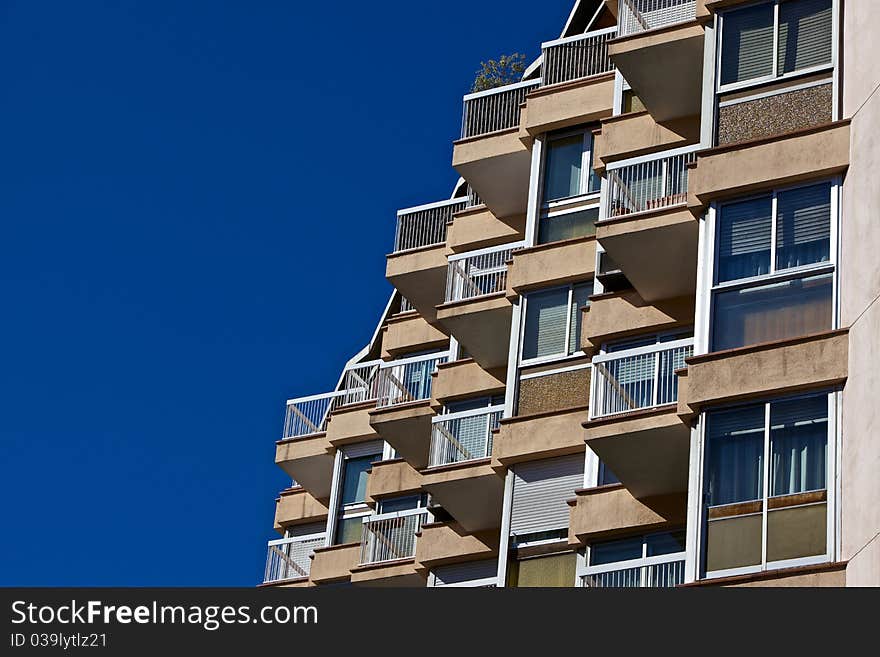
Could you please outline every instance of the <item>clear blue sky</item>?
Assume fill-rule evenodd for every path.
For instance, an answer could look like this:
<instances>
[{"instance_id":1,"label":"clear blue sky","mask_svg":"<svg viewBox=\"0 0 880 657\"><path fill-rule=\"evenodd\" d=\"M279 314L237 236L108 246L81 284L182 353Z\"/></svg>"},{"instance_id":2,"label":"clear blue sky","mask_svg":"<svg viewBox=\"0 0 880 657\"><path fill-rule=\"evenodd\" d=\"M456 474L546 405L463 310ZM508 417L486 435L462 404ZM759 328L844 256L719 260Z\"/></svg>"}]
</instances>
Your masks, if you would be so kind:
<instances>
[{"instance_id":1,"label":"clear blue sky","mask_svg":"<svg viewBox=\"0 0 880 657\"><path fill-rule=\"evenodd\" d=\"M540 41L557 37L571 6L570 0L541 3L512 0L405 2L242 0L3 0L0 4L0 362L0 534L0 585L252 585L260 581L274 512L273 498L290 481L273 465L274 441L280 436L285 398L327 391L346 359L366 343L391 290L384 278L385 255L393 242L395 209L446 198L457 178L450 165L452 141L460 127L461 99L480 61L513 50L537 55Z\"/></svg>"}]
</instances>

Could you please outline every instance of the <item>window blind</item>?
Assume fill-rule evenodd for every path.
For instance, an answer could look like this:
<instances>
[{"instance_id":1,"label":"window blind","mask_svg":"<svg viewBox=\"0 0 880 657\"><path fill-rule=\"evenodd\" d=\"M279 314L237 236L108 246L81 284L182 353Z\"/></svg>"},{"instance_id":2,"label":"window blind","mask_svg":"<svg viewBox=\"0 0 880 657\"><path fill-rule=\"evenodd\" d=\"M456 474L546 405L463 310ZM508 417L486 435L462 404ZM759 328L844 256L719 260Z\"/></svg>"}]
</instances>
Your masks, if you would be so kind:
<instances>
[{"instance_id":1,"label":"window blind","mask_svg":"<svg viewBox=\"0 0 880 657\"><path fill-rule=\"evenodd\" d=\"M488 579L497 577L497 561L493 560L483 560L457 564L439 567L433 571L435 578L435 586L445 586L457 584L464 584L471 581Z\"/></svg>"},{"instance_id":2,"label":"window blind","mask_svg":"<svg viewBox=\"0 0 880 657\"><path fill-rule=\"evenodd\" d=\"M832 0L790 0L779 5L779 29L777 53L778 65L778 73L782 74L832 62Z\"/></svg>"},{"instance_id":3,"label":"window blind","mask_svg":"<svg viewBox=\"0 0 880 657\"><path fill-rule=\"evenodd\" d=\"M769 273L772 224L772 198L768 196L759 198L727 204L721 207L718 238L719 248L718 282L733 280Z\"/></svg>"},{"instance_id":4,"label":"window blind","mask_svg":"<svg viewBox=\"0 0 880 657\"><path fill-rule=\"evenodd\" d=\"M781 269L828 261L830 257L831 191L830 182L781 192L777 196L777 241L776 268Z\"/></svg>"},{"instance_id":5,"label":"window blind","mask_svg":"<svg viewBox=\"0 0 880 657\"><path fill-rule=\"evenodd\" d=\"M569 508L566 501L574 496L574 490L583 486L584 466L584 458L582 454L518 464L514 468L513 496L510 532L520 536L533 533L567 528L569 523Z\"/></svg>"},{"instance_id":6,"label":"window blind","mask_svg":"<svg viewBox=\"0 0 880 657\"><path fill-rule=\"evenodd\" d=\"M592 283L587 284L575 285L573 288L570 320L571 330L569 338L568 353L572 354L579 350L581 329L583 314L581 310L589 305L589 297L592 293L593 289Z\"/></svg>"},{"instance_id":7,"label":"window blind","mask_svg":"<svg viewBox=\"0 0 880 657\"><path fill-rule=\"evenodd\" d=\"M729 84L768 76L773 74L774 10L773 2L741 9L724 14L722 32L721 84Z\"/></svg>"},{"instance_id":8,"label":"window blind","mask_svg":"<svg viewBox=\"0 0 880 657\"><path fill-rule=\"evenodd\" d=\"M568 317L568 288L561 288L556 290L530 294L527 298L526 322L523 349L523 358L534 358L563 353L566 347L565 342L566 324Z\"/></svg>"}]
</instances>

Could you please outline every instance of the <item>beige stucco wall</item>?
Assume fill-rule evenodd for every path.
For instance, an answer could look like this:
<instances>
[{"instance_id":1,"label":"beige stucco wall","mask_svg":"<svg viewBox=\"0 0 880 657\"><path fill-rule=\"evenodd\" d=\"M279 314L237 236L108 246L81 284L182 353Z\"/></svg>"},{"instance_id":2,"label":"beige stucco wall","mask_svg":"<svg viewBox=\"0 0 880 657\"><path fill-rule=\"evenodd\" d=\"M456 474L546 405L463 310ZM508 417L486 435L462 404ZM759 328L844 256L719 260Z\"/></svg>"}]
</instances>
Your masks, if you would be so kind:
<instances>
[{"instance_id":1,"label":"beige stucco wall","mask_svg":"<svg viewBox=\"0 0 880 657\"><path fill-rule=\"evenodd\" d=\"M695 298L691 296L681 297L650 303L643 300L635 290L618 293L601 295L593 298L588 309L583 310L584 316L582 324L582 344L585 348L598 349L603 342L647 332L667 330L693 324Z\"/></svg>"},{"instance_id":2,"label":"beige stucco wall","mask_svg":"<svg viewBox=\"0 0 880 657\"><path fill-rule=\"evenodd\" d=\"M504 393L506 368L500 368L489 370L485 370L471 358L440 364L437 369L432 387L432 394L438 406L446 402L480 396L490 396Z\"/></svg>"},{"instance_id":3,"label":"beige stucco wall","mask_svg":"<svg viewBox=\"0 0 880 657\"><path fill-rule=\"evenodd\" d=\"M366 403L342 407L332 413L327 425L327 440L334 446L371 439L375 439L378 437L371 425L369 411L375 408L375 402Z\"/></svg>"},{"instance_id":4,"label":"beige stucco wall","mask_svg":"<svg viewBox=\"0 0 880 657\"><path fill-rule=\"evenodd\" d=\"M416 547L416 562L424 568L432 568L442 565L475 560L492 558L498 554L498 532L490 531L473 534L468 533L457 522L433 523L423 526Z\"/></svg>"},{"instance_id":5,"label":"beige stucco wall","mask_svg":"<svg viewBox=\"0 0 880 657\"><path fill-rule=\"evenodd\" d=\"M585 79L545 87L529 93L526 99L526 113L521 117L522 127L530 136L535 137L544 133L596 121L611 115L614 95L614 74L610 73Z\"/></svg>"},{"instance_id":6,"label":"beige stucco wall","mask_svg":"<svg viewBox=\"0 0 880 657\"><path fill-rule=\"evenodd\" d=\"M581 543L596 539L607 538L623 533L642 531L650 531L682 525L685 520L687 502L684 494L671 495L643 501L637 500L622 484L578 491L570 514L569 543Z\"/></svg>"},{"instance_id":7,"label":"beige stucco wall","mask_svg":"<svg viewBox=\"0 0 880 657\"><path fill-rule=\"evenodd\" d=\"M310 580L316 583L324 583L346 579L350 577L351 569L357 566L360 558L361 545L357 543L315 549L310 574Z\"/></svg>"},{"instance_id":8,"label":"beige stucco wall","mask_svg":"<svg viewBox=\"0 0 880 657\"><path fill-rule=\"evenodd\" d=\"M276 503L275 524L276 531L283 531L284 527L297 524L319 521L326 518L328 513L327 500L319 500L304 489L282 492Z\"/></svg>"},{"instance_id":9,"label":"beige stucco wall","mask_svg":"<svg viewBox=\"0 0 880 657\"><path fill-rule=\"evenodd\" d=\"M622 114L602 121L600 136L596 137L596 156L602 165L619 160L642 155L656 151L671 149L698 143L700 138L700 116L694 116L658 124L647 111Z\"/></svg>"},{"instance_id":10,"label":"beige stucco wall","mask_svg":"<svg viewBox=\"0 0 880 657\"><path fill-rule=\"evenodd\" d=\"M404 460L392 460L377 463L373 465L367 481L366 497L368 502L373 502L382 497L392 496L418 492L421 486L422 478L418 471Z\"/></svg>"},{"instance_id":11,"label":"beige stucco wall","mask_svg":"<svg viewBox=\"0 0 880 657\"><path fill-rule=\"evenodd\" d=\"M514 297L525 291L589 279L593 275L595 267L595 252L596 246L595 237L591 236L537 246L514 253L513 261L508 270L507 289L507 297Z\"/></svg>"},{"instance_id":12,"label":"beige stucco wall","mask_svg":"<svg viewBox=\"0 0 880 657\"><path fill-rule=\"evenodd\" d=\"M415 351L425 351L435 347L441 347L448 342L448 337L436 327L430 324L417 314L408 314L388 319L383 330L382 341L382 359L389 359L395 356Z\"/></svg>"},{"instance_id":13,"label":"beige stucco wall","mask_svg":"<svg viewBox=\"0 0 880 657\"><path fill-rule=\"evenodd\" d=\"M446 243L448 248L454 253L461 253L522 240L524 236L526 215L522 214L501 218L496 217L486 206L478 206L455 214L453 219L453 223L448 227Z\"/></svg>"},{"instance_id":14,"label":"beige stucco wall","mask_svg":"<svg viewBox=\"0 0 880 657\"><path fill-rule=\"evenodd\" d=\"M494 440L492 460L493 467L499 468L512 463L583 452L585 448L583 428L581 424L588 416L588 408L585 406L562 412L511 418L503 420Z\"/></svg>"}]
</instances>

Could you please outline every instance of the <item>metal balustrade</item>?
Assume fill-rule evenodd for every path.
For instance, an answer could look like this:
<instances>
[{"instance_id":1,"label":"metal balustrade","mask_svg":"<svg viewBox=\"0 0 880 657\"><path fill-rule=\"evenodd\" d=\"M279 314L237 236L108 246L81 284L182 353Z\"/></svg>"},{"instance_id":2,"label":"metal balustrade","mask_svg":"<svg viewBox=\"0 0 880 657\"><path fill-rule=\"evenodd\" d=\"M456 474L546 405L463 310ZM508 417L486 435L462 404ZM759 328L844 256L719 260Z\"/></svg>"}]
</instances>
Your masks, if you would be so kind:
<instances>
[{"instance_id":1,"label":"metal balustrade","mask_svg":"<svg viewBox=\"0 0 880 657\"><path fill-rule=\"evenodd\" d=\"M608 189L606 218L612 218L639 212L651 211L686 203L688 186L688 165L696 161L696 147L687 152L642 161L632 164L620 163L607 166Z\"/></svg>"},{"instance_id":2,"label":"metal balustrade","mask_svg":"<svg viewBox=\"0 0 880 657\"><path fill-rule=\"evenodd\" d=\"M696 19L696 0L619 0L618 30L621 37L680 23Z\"/></svg>"},{"instance_id":3,"label":"metal balustrade","mask_svg":"<svg viewBox=\"0 0 880 657\"><path fill-rule=\"evenodd\" d=\"M666 588L678 586L684 582L684 560L683 556L676 555L675 560L623 568L615 568L615 563L600 567L590 567L588 574L581 576L581 583L582 587L599 588Z\"/></svg>"},{"instance_id":4,"label":"metal balustrade","mask_svg":"<svg viewBox=\"0 0 880 657\"><path fill-rule=\"evenodd\" d=\"M445 362L448 358L448 353L430 354L381 363L380 369L377 374L376 387L377 407L382 408L430 398L433 379L431 375L436 369L438 364Z\"/></svg>"},{"instance_id":5,"label":"metal balustrade","mask_svg":"<svg viewBox=\"0 0 880 657\"><path fill-rule=\"evenodd\" d=\"M592 361L593 373L591 379L590 414L591 419L674 403L678 398L678 381L674 371L685 366L684 360L693 354L693 337L680 340L656 344L594 357Z\"/></svg>"},{"instance_id":6,"label":"metal balustrade","mask_svg":"<svg viewBox=\"0 0 880 657\"><path fill-rule=\"evenodd\" d=\"M521 247L521 243L489 248L457 255L449 256L449 260L445 301L449 302L465 300L504 291L506 287L507 273L507 263L510 259L514 249Z\"/></svg>"},{"instance_id":7,"label":"metal balustrade","mask_svg":"<svg viewBox=\"0 0 880 657\"><path fill-rule=\"evenodd\" d=\"M469 200L465 197L461 197L401 210L397 214L397 223L394 247L394 253L430 246L442 244L446 241L447 224L452 221L453 214L466 208Z\"/></svg>"},{"instance_id":8,"label":"metal balustrade","mask_svg":"<svg viewBox=\"0 0 880 657\"><path fill-rule=\"evenodd\" d=\"M416 533L420 530L423 519L427 512L425 508L416 509L369 517L364 519L361 547L360 564L364 565L409 558L415 556L416 538Z\"/></svg>"},{"instance_id":9,"label":"metal balustrade","mask_svg":"<svg viewBox=\"0 0 880 657\"><path fill-rule=\"evenodd\" d=\"M402 313L412 311L416 309L409 300L404 297L401 297L400 308L399 312Z\"/></svg>"},{"instance_id":10,"label":"metal balustrade","mask_svg":"<svg viewBox=\"0 0 880 657\"><path fill-rule=\"evenodd\" d=\"M543 57L541 86L547 86L585 78L613 71L614 66L608 54L608 41L616 37L617 28L613 27L567 38L547 42L542 45Z\"/></svg>"},{"instance_id":11,"label":"metal balustrade","mask_svg":"<svg viewBox=\"0 0 880 657\"><path fill-rule=\"evenodd\" d=\"M540 84L539 79L526 81L475 93L464 96L464 103L461 135L462 139L484 135L520 126L520 105L525 101L525 97L528 92Z\"/></svg>"},{"instance_id":12,"label":"metal balustrade","mask_svg":"<svg viewBox=\"0 0 880 657\"><path fill-rule=\"evenodd\" d=\"M481 198L473 188L468 183L467 188L467 197L466 207L471 208L483 205L483 202Z\"/></svg>"},{"instance_id":13,"label":"metal balustrade","mask_svg":"<svg viewBox=\"0 0 880 657\"><path fill-rule=\"evenodd\" d=\"M344 394L337 405L344 405L376 400L378 396L378 389L377 378L382 361L376 360L357 364L347 368L344 374Z\"/></svg>"},{"instance_id":14,"label":"metal balustrade","mask_svg":"<svg viewBox=\"0 0 880 657\"><path fill-rule=\"evenodd\" d=\"M340 399L345 395L345 390L287 400L283 439L289 439L325 431L328 418L331 411Z\"/></svg>"},{"instance_id":15,"label":"metal balustrade","mask_svg":"<svg viewBox=\"0 0 880 657\"><path fill-rule=\"evenodd\" d=\"M504 407L500 405L487 408L483 408L438 416L432 420L432 431L428 466L433 467L486 458L492 455L493 430L498 428Z\"/></svg>"},{"instance_id":16,"label":"metal balustrade","mask_svg":"<svg viewBox=\"0 0 880 657\"><path fill-rule=\"evenodd\" d=\"M290 579L309 577L311 562L311 556L314 552L315 548L323 546L325 539L324 534L315 534L311 535L269 541L267 559L264 578L264 583L278 582Z\"/></svg>"}]
</instances>

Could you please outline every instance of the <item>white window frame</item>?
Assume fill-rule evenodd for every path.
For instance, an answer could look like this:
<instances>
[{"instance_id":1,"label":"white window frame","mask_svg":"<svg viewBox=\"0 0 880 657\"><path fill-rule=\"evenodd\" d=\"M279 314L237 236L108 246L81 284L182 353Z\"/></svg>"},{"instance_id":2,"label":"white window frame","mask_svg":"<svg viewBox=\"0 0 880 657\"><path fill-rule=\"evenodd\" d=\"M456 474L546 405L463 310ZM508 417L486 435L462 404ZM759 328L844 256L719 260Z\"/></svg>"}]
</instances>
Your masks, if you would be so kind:
<instances>
[{"instance_id":1,"label":"white window frame","mask_svg":"<svg viewBox=\"0 0 880 657\"><path fill-rule=\"evenodd\" d=\"M582 349L577 349L572 353L568 353L568 347L570 343L572 327L571 322L571 311L573 299L573 290L575 286L586 286L593 285L592 281L581 281L559 286L538 289L522 294L522 301L523 307L521 324L519 328L520 333L518 359L520 368L583 357L584 353ZM523 358L524 339L528 313L528 297L532 294L554 291L567 288L568 294L565 340L565 351L553 354L526 359Z\"/></svg>"},{"instance_id":2,"label":"white window frame","mask_svg":"<svg viewBox=\"0 0 880 657\"><path fill-rule=\"evenodd\" d=\"M710 246L708 250L710 261L705 269L707 297L707 303L702 304L703 316L697 318L701 331L695 326L695 336L702 336L701 344L695 343L695 353L710 353L715 350L713 343L715 298L719 293L760 286L831 273L833 277L832 284L832 318L830 331L839 327L839 273L838 260L841 181L840 177L818 179L792 185L774 188L770 191L732 198L711 204L707 217L706 236ZM776 243L778 227L777 199L779 193L815 186L830 182L830 244L828 261L779 270L776 266ZM719 251L718 222L724 205L760 198L771 196L770 270L767 274L728 281L718 282Z\"/></svg>"},{"instance_id":3,"label":"white window frame","mask_svg":"<svg viewBox=\"0 0 880 657\"><path fill-rule=\"evenodd\" d=\"M745 403L737 403L717 406L701 413L699 422L700 440L702 446L701 483L701 502L698 525L700 534L697 573L699 579L710 579L767 572L788 568L833 562L839 550L837 518L839 514L838 505L839 415L839 390L821 389L798 394L763 398ZM767 561L767 537L770 490L770 404L819 395L827 394L826 488L826 554L771 562ZM762 477L762 543L762 555L761 564L707 572L705 565L708 513L707 499L709 478L708 473L710 448L706 431L708 412L758 405L764 405L764 421ZM820 503L810 503L802 506L810 506ZM746 517L754 513L735 517Z\"/></svg>"},{"instance_id":4,"label":"white window frame","mask_svg":"<svg viewBox=\"0 0 880 657\"><path fill-rule=\"evenodd\" d=\"M827 64L818 65L780 75L778 69L779 10L779 6L781 2L798 0L760 0L753 3L738 5L718 12L718 41L716 53L717 87L716 92L720 94L778 81L783 81L793 78L812 75L824 71L835 71L837 67L838 53L837 43L838 25L838 0L832 0L832 61ZM773 4L773 62L772 73L763 77L725 84L721 82L721 70L723 46L724 24L725 16L739 10L756 6Z\"/></svg>"},{"instance_id":5,"label":"white window frame","mask_svg":"<svg viewBox=\"0 0 880 657\"><path fill-rule=\"evenodd\" d=\"M645 533L637 536L642 539L642 554L640 558L593 566L589 565L591 548L589 545L580 553L577 562L575 587L584 588L583 579L586 576L634 568L642 568L649 566L680 561L686 562L686 551L653 556L647 556L647 538L654 535L674 533L676 531L686 531L682 529ZM644 579L641 580L641 587L646 587ZM639 574L644 578L646 570ZM596 542L606 542L604 539ZM611 541L616 539L607 539Z\"/></svg>"},{"instance_id":6,"label":"white window frame","mask_svg":"<svg viewBox=\"0 0 880 657\"><path fill-rule=\"evenodd\" d=\"M590 176L593 170L592 166L594 145L593 128L584 127L551 134L547 136L543 157L541 179L541 192L540 205L542 212L556 208L563 205L569 205L584 198L599 197L599 189L592 192L588 191ZM546 192L545 180L549 170L548 163L554 142L578 135L582 135L581 168L577 194L547 201L545 198Z\"/></svg>"}]
</instances>

